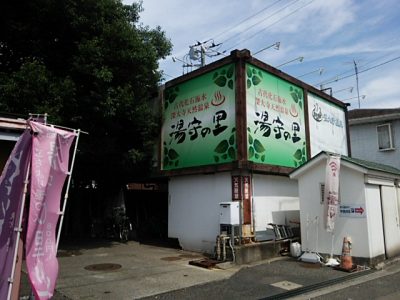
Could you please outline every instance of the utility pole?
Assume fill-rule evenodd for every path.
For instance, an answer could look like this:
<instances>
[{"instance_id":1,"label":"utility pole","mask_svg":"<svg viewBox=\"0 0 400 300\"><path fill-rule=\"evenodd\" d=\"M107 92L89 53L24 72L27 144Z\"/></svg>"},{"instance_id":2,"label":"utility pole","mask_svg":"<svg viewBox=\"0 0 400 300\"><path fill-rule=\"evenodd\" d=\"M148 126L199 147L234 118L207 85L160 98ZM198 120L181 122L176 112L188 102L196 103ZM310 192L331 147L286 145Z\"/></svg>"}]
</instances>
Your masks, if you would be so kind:
<instances>
[{"instance_id":1,"label":"utility pole","mask_svg":"<svg viewBox=\"0 0 400 300\"><path fill-rule=\"evenodd\" d=\"M360 102L359 87L358 70L357 62L353 59L354 66L355 70L356 80L357 96L358 102L358 107L360 110Z\"/></svg>"},{"instance_id":2,"label":"utility pole","mask_svg":"<svg viewBox=\"0 0 400 300\"><path fill-rule=\"evenodd\" d=\"M203 45L201 43L200 47L201 55L201 67L204 67L205 65L205 49Z\"/></svg>"}]
</instances>

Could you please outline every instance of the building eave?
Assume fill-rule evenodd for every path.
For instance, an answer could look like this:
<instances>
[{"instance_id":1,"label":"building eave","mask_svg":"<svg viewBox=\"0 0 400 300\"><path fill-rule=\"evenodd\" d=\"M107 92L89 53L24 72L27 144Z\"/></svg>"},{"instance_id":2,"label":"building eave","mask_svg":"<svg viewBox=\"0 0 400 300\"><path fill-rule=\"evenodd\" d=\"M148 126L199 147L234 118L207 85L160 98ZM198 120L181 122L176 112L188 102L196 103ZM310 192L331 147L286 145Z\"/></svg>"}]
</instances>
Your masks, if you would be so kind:
<instances>
[{"instance_id":1,"label":"building eave","mask_svg":"<svg viewBox=\"0 0 400 300\"><path fill-rule=\"evenodd\" d=\"M375 116L366 117L351 119L349 119L349 125L355 125L372 123L388 121L396 120L400 120L400 113L392 113L394 114L390 114Z\"/></svg>"},{"instance_id":2,"label":"building eave","mask_svg":"<svg viewBox=\"0 0 400 300\"><path fill-rule=\"evenodd\" d=\"M0 129L16 130L20 130L21 131L25 130L27 125L26 120L20 119L16 119L4 118L0 117Z\"/></svg>"}]
</instances>

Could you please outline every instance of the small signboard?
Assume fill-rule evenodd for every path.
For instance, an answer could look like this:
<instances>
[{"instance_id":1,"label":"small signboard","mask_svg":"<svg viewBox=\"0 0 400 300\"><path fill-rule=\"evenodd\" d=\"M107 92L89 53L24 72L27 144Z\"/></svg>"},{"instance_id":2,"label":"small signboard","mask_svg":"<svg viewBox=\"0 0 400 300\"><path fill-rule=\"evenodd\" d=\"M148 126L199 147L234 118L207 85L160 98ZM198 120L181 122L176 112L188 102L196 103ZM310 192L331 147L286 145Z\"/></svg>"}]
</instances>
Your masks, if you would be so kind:
<instances>
[{"instance_id":1,"label":"small signboard","mask_svg":"<svg viewBox=\"0 0 400 300\"><path fill-rule=\"evenodd\" d=\"M244 200L250 200L251 196L250 183L250 176L243 176L243 196Z\"/></svg>"},{"instance_id":2,"label":"small signboard","mask_svg":"<svg viewBox=\"0 0 400 300\"><path fill-rule=\"evenodd\" d=\"M232 200L235 201L241 200L242 196L242 183L241 176L232 176Z\"/></svg>"},{"instance_id":3,"label":"small signboard","mask_svg":"<svg viewBox=\"0 0 400 300\"><path fill-rule=\"evenodd\" d=\"M340 205L340 217L360 218L365 218L366 216L366 214L365 205L355 204L349 204L347 205Z\"/></svg>"}]
</instances>

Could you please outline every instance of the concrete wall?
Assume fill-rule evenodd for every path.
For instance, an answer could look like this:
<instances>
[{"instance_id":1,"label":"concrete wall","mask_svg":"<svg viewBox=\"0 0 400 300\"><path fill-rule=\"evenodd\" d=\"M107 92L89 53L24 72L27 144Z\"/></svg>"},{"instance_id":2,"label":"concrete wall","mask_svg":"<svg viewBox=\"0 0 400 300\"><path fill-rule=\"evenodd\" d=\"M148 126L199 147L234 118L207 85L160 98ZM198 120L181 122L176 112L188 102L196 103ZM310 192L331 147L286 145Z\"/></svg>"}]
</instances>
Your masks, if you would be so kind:
<instances>
[{"instance_id":1,"label":"concrete wall","mask_svg":"<svg viewBox=\"0 0 400 300\"><path fill-rule=\"evenodd\" d=\"M255 174L253 176L253 216L255 228L256 231L262 231L267 229L267 223L284 224L289 225L289 221L294 220L299 220L299 206L298 187L297 180L292 180L283 176L271 176ZM271 239L275 238L271 229L268 232L270 240Z\"/></svg>"},{"instance_id":2,"label":"concrete wall","mask_svg":"<svg viewBox=\"0 0 400 300\"><path fill-rule=\"evenodd\" d=\"M214 253L215 240L219 232L219 202L232 202L231 173L220 173L209 175L197 175L171 178L169 184L168 231L168 236L172 238L178 238L182 247L188 250L210 253ZM252 181L253 197L253 218L256 229L266 231L267 223L287 224L292 220L299 220L299 203L297 181L281 176L268 176L255 174ZM273 230L269 230L270 239L274 239Z\"/></svg>"},{"instance_id":3,"label":"concrete wall","mask_svg":"<svg viewBox=\"0 0 400 300\"><path fill-rule=\"evenodd\" d=\"M326 162L322 160L319 165L303 174L299 180L300 211L301 223L302 249L316 252L329 254L331 252L332 238L332 234L325 231L324 216L324 205L320 203L321 198L320 191L320 183L324 183ZM376 242L369 239L369 226L367 220L371 216L375 221L380 212L375 210L371 203L376 200L370 195L371 202L366 208L367 218L336 217L333 250L333 255L340 255L342 250L343 238L347 236L351 237L353 242L352 255L360 257L370 257L373 248L374 253L378 253L379 249L374 248L369 244ZM353 205L365 205L365 194L364 175L342 165L340 173L340 197L342 205L350 204Z\"/></svg>"},{"instance_id":4,"label":"concrete wall","mask_svg":"<svg viewBox=\"0 0 400 300\"><path fill-rule=\"evenodd\" d=\"M171 177L169 184L168 230L168 236L172 238L178 238L183 249L208 253L214 253L214 249L216 237L219 233L219 203L224 202L231 201L232 196L231 187L231 173L219 173L210 175L198 175L179 177Z\"/></svg>"},{"instance_id":5,"label":"concrete wall","mask_svg":"<svg viewBox=\"0 0 400 300\"><path fill-rule=\"evenodd\" d=\"M395 121L391 121L391 125L394 145L395 149L387 151L378 151L378 138L376 126L387 122L353 125L349 126L352 157L363 159L380 163L390 165L396 168L400 169L400 119Z\"/></svg>"}]
</instances>

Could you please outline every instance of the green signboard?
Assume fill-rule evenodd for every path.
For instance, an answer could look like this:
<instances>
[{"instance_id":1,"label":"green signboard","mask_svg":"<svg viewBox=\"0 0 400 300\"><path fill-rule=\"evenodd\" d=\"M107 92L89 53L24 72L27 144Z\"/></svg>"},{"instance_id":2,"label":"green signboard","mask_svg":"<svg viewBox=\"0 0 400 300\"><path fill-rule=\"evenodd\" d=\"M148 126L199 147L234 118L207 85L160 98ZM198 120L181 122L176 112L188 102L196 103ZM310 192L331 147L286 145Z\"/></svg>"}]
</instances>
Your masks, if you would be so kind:
<instances>
[{"instance_id":1,"label":"green signboard","mask_svg":"<svg viewBox=\"0 0 400 300\"><path fill-rule=\"evenodd\" d=\"M168 170L230 162L236 159L235 108L235 69L234 64L230 64L182 83L165 89L162 135L162 170Z\"/></svg>"},{"instance_id":2,"label":"green signboard","mask_svg":"<svg viewBox=\"0 0 400 300\"><path fill-rule=\"evenodd\" d=\"M296 167L302 164L306 161L306 142L304 112L304 98L303 89L265 71L247 63L246 68L246 89L248 144L248 160L258 163L290 167Z\"/></svg>"}]
</instances>

